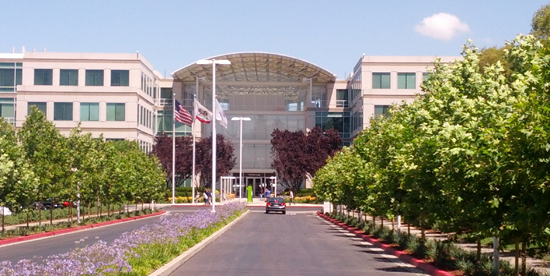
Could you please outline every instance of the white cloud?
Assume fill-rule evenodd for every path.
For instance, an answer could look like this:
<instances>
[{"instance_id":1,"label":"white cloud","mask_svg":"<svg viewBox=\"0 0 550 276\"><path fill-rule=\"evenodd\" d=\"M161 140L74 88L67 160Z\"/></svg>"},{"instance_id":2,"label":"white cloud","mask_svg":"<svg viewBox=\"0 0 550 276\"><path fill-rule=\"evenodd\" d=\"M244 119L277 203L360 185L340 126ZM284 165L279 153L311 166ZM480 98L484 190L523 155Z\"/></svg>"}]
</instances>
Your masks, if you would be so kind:
<instances>
[{"instance_id":1,"label":"white cloud","mask_svg":"<svg viewBox=\"0 0 550 276\"><path fill-rule=\"evenodd\" d=\"M459 18L451 14L445 13L439 13L433 15L429 17L424 18L421 23L415 26L415 30L421 34L427 36L440 40L447 41L451 40L453 37L461 33L465 33L470 31L468 25L460 20Z\"/></svg>"}]
</instances>

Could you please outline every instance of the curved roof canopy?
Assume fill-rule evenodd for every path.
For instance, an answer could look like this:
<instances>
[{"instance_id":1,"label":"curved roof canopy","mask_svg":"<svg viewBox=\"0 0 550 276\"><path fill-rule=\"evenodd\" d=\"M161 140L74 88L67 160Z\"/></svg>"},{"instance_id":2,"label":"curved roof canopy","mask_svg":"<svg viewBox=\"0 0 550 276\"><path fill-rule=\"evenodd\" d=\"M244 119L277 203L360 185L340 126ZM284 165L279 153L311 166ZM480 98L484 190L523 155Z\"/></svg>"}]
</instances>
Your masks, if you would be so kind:
<instances>
[{"instance_id":1,"label":"curved roof canopy","mask_svg":"<svg viewBox=\"0 0 550 276\"><path fill-rule=\"evenodd\" d=\"M334 82L337 76L320 67L305 61L287 56L269 53L250 52L252 53L236 53L217 56L207 59L226 60L232 61L230 65L216 65L216 81L241 82L301 82L305 78L311 78L313 83L321 83ZM186 82L195 82L196 78L206 77L208 79L212 79L212 64L199 65L195 63L184 67L172 73L173 78Z\"/></svg>"}]
</instances>

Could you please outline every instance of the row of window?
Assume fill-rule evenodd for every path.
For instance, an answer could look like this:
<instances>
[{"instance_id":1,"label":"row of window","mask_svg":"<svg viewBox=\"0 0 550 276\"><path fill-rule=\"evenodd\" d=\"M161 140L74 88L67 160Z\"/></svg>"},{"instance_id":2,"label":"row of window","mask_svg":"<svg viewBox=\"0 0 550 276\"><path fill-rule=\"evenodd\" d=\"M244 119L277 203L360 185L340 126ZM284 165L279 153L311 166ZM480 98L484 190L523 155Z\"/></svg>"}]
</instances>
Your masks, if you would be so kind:
<instances>
[{"instance_id":1,"label":"row of window","mask_svg":"<svg viewBox=\"0 0 550 276\"><path fill-rule=\"evenodd\" d=\"M73 109L74 103L70 102L54 102L54 121L73 121ZM80 105L80 121L99 121L99 116L100 112L99 103L88 103L82 102ZM106 103L106 121L125 121L125 103ZM47 102L28 102L28 111L30 114L30 107L35 106L45 114L47 114Z\"/></svg>"},{"instance_id":2,"label":"row of window","mask_svg":"<svg viewBox=\"0 0 550 276\"><path fill-rule=\"evenodd\" d=\"M78 69L60 69L60 86L78 86ZM104 86L104 70L85 70L85 86ZM34 69L34 85L52 85L53 81L53 69ZM129 70L111 70L111 86L129 86Z\"/></svg>"},{"instance_id":3,"label":"row of window","mask_svg":"<svg viewBox=\"0 0 550 276\"><path fill-rule=\"evenodd\" d=\"M397 73L397 89L416 89L416 73ZM391 77L390 73L372 73L372 89L391 89ZM423 79L425 79L430 75L426 71L423 75Z\"/></svg>"},{"instance_id":4,"label":"row of window","mask_svg":"<svg viewBox=\"0 0 550 276\"><path fill-rule=\"evenodd\" d=\"M138 112L139 124L151 129L153 124L153 112L140 105L138 105Z\"/></svg>"}]
</instances>

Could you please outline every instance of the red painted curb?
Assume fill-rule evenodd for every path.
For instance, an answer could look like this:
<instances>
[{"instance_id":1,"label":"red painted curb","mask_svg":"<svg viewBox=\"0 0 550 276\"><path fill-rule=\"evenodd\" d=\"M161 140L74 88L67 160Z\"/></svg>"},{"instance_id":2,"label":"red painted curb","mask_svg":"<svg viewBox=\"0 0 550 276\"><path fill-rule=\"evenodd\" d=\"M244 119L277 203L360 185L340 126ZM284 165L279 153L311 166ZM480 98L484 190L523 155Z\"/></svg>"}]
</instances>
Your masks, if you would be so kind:
<instances>
[{"instance_id":1,"label":"red painted curb","mask_svg":"<svg viewBox=\"0 0 550 276\"><path fill-rule=\"evenodd\" d=\"M156 213L133 217L121 219L89 225L80 226L64 229L57 230L50 232L41 233L18 237L8 239L0 240L0 245L5 245L18 242L31 240L46 237L68 233L86 229L94 228L107 225L115 224L115 223L128 221L159 215L163 214L167 211L163 210Z\"/></svg>"},{"instance_id":2,"label":"red painted curb","mask_svg":"<svg viewBox=\"0 0 550 276\"><path fill-rule=\"evenodd\" d=\"M340 226L366 241L371 243L375 246L383 249L387 253L396 256L403 261L407 262L424 271L434 276L453 276L452 274L446 271L438 269L434 266L423 261L415 258L410 255L406 254L402 251L399 251L393 248L386 244L382 243L376 239L372 238L368 235L363 234L364 231L358 229L347 225L337 220L322 216L324 218Z\"/></svg>"}]
</instances>

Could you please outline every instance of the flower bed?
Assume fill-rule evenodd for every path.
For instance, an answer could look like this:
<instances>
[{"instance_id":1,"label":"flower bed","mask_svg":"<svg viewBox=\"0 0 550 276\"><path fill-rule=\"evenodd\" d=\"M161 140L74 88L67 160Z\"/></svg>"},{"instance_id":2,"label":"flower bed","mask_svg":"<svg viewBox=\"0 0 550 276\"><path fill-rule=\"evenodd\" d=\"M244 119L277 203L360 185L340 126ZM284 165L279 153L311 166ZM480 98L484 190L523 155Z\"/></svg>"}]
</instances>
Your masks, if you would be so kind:
<instances>
[{"instance_id":1,"label":"flower bed","mask_svg":"<svg viewBox=\"0 0 550 276\"><path fill-rule=\"evenodd\" d=\"M15 264L8 261L0 262L0 276L11 275L147 275L205 238L209 236L242 214L246 209L245 204L233 203L219 206L216 213L212 213L208 210L197 211L191 215L174 214L160 218L159 222L124 234L109 245L102 241L98 241L93 245L75 249L65 254L53 255L43 259L22 260Z\"/></svg>"}]
</instances>

